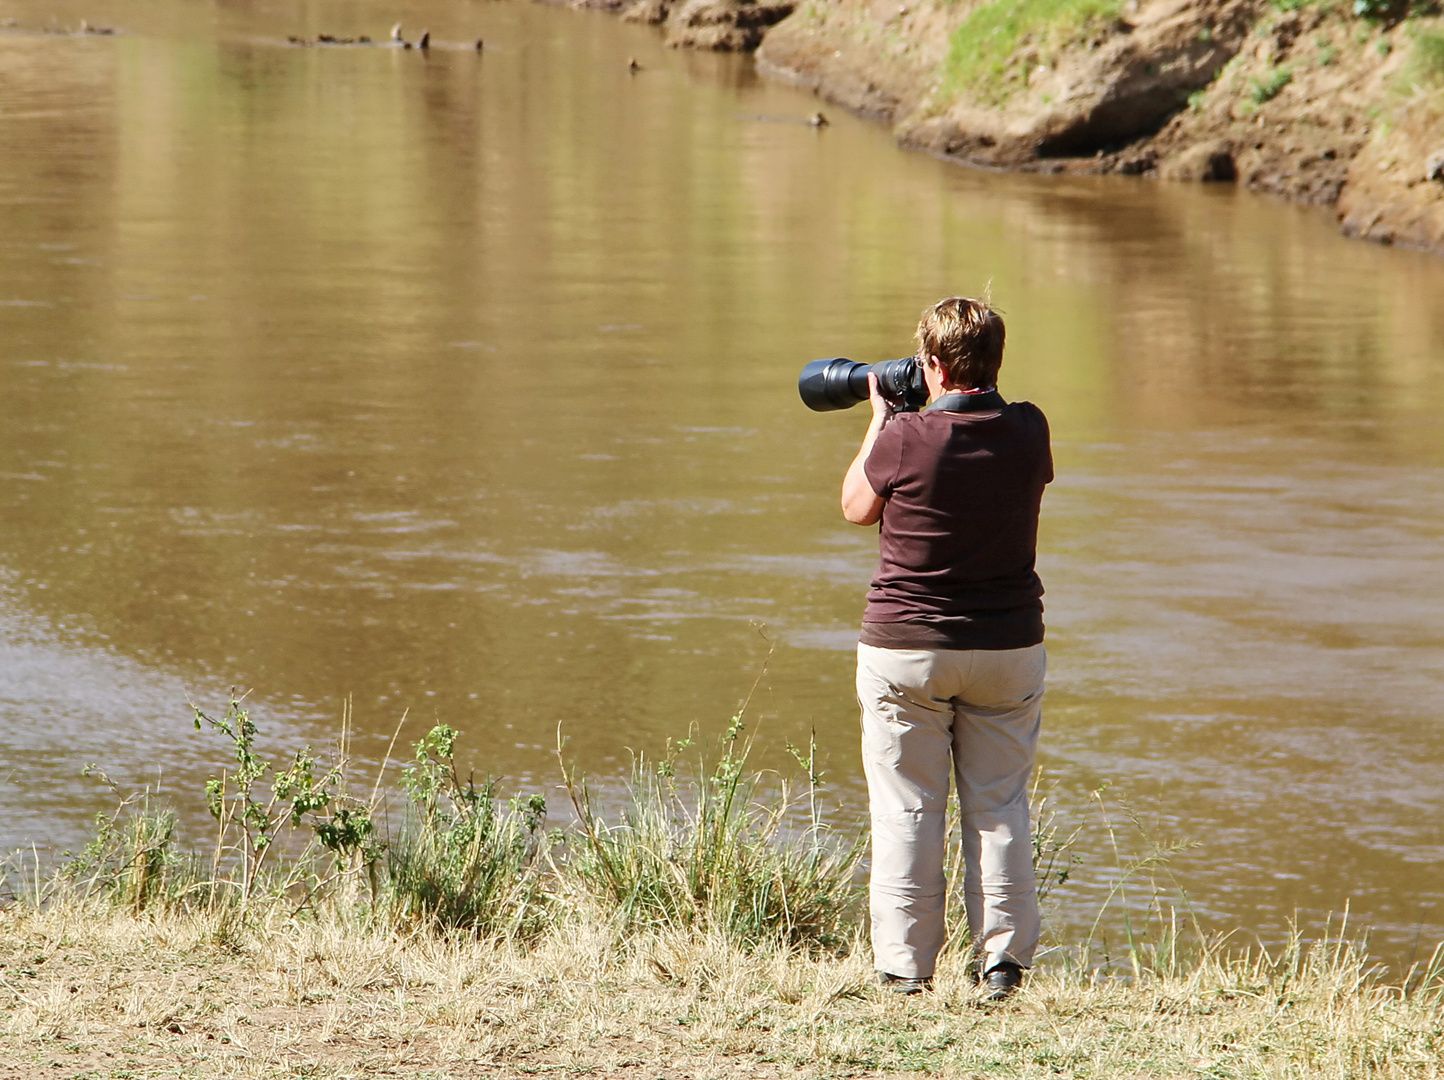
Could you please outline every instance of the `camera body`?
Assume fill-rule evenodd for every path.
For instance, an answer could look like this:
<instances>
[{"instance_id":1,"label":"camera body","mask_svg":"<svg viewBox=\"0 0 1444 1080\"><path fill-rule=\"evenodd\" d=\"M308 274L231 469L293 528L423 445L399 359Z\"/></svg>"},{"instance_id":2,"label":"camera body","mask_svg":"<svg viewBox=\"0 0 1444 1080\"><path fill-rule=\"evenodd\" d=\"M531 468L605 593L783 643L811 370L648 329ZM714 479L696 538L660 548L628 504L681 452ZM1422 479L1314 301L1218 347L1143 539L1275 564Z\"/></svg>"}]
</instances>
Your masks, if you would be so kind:
<instances>
[{"instance_id":1,"label":"camera body","mask_svg":"<svg viewBox=\"0 0 1444 1080\"><path fill-rule=\"evenodd\" d=\"M798 385L800 397L807 407L818 412L842 410L869 399L867 373L876 373L880 391L897 412L917 412L927 403L928 393L921 366L915 356L868 365L843 358L821 359L810 362L802 369Z\"/></svg>"}]
</instances>

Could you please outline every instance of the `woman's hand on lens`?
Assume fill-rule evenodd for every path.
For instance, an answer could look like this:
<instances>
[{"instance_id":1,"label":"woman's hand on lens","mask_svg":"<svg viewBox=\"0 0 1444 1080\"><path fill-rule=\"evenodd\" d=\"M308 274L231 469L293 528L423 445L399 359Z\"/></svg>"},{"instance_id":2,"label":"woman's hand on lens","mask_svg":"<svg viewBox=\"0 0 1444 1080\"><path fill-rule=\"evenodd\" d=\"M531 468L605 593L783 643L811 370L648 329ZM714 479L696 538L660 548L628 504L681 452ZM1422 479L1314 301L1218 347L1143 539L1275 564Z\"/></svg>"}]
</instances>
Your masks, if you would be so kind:
<instances>
[{"instance_id":1,"label":"woman's hand on lens","mask_svg":"<svg viewBox=\"0 0 1444 1080\"><path fill-rule=\"evenodd\" d=\"M886 422L892 414L892 407L885 397L881 393L876 373L868 372L869 400L872 410L874 421Z\"/></svg>"}]
</instances>

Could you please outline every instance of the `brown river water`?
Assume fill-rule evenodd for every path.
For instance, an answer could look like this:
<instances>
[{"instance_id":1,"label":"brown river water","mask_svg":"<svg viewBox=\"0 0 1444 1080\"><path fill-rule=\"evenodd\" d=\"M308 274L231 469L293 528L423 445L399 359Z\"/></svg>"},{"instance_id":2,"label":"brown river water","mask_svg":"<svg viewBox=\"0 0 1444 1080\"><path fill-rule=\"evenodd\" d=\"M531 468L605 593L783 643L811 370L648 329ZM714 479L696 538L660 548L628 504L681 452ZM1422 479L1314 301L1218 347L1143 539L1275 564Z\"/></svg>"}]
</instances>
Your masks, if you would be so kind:
<instances>
[{"instance_id":1,"label":"brown river water","mask_svg":"<svg viewBox=\"0 0 1444 1080\"><path fill-rule=\"evenodd\" d=\"M832 125L811 129L812 96L756 74L747 58L669 52L653 32L599 15L517 3L19 3L0 8L21 25L0 30L0 847L73 846L110 796L79 770L95 761L126 787L158 783L200 824L199 787L223 748L191 730L187 698L214 707L235 684L279 745L330 741L349 695L360 758L377 761L404 711L403 744L440 720L461 729L467 765L555 798L557 724L574 762L604 786L690 728L720 732L776 644L749 711L760 764L781 767L814 728L839 822L862 811L851 656L876 537L841 521L836 491L867 417L808 414L795 397L796 370L815 356L905 356L918 310L942 295L990 290L1010 321L1003 393L1039 402L1052 421L1059 478L1046 497L1041 552L1052 663L1042 766L1065 823L1083 825L1080 863L1053 923L1061 938L1087 923L1120 872L1091 792L1101 786L1125 861L1152 841L1189 840L1160 883L1210 924L1276 940L1295 916L1311 934L1344 908L1388 963L1406 963L1444 938L1444 260L1342 240L1327 213L1229 191L1142 182L990 175L895 150L884 128L826 109ZM286 34L386 35L395 18L442 44L485 38L486 49L286 48ZM124 31L105 38L34 33L84 19Z\"/></svg>"}]
</instances>

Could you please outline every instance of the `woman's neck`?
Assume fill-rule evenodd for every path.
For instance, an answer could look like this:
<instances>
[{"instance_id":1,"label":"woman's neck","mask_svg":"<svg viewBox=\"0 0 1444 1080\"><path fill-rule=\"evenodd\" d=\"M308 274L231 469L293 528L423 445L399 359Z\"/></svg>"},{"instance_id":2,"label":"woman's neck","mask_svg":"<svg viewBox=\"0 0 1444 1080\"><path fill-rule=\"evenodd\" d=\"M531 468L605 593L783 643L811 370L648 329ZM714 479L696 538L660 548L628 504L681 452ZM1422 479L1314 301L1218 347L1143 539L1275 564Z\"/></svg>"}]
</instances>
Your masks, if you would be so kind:
<instances>
[{"instance_id":1,"label":"woman's neck","mask_svg":"<svg viewBox=\"0 0 1444 1080\"><path fill-rule=\"evenodd\" d=\"M970 395L974 395L992 392L996 390L996 386L986 387L968 388L956 386L949 386L943 385L939 394L939 397L954 393Z\"/></svg>"}]
</instances>

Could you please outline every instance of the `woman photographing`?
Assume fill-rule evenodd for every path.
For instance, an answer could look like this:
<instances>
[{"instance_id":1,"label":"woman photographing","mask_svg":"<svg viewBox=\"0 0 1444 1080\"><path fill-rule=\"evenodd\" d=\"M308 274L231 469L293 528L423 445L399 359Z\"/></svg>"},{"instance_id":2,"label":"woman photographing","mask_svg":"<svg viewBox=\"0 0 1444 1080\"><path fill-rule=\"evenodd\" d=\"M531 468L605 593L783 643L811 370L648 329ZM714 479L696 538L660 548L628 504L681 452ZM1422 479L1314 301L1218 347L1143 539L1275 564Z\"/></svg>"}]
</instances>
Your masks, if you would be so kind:
<instances>
[{"instance_id":1,"label":"woman photographing","mask_svg":"<svg viewBox=\"0 0 1444 1080\"><path fill-rule=\"evenodd\" d=\"M922 412L894 414L870 373L871 424L842 485L842 510L847 520L860 526L881 522L879 567L870 587L858 649L857 690L862 709L863 762L869 791L872 845L870 909L874 965L884 987L913 994L929 988L945 935L945 818L950 771L957 781L965 862L964 901L979 977L994 1000L1015 992L1036 950L1040 926L1032 858L1028 790L1040 725L1046 663L1040 582L1034 567L1042 489L1054 478L1047 421L1036 405L1005 401L995 389L1006 337L1002 318L982 302L955 296L925 310L917 330L918 355L931 402Z\"/></svg>"}]
</instances>

